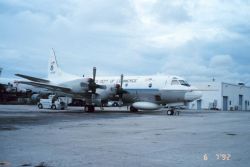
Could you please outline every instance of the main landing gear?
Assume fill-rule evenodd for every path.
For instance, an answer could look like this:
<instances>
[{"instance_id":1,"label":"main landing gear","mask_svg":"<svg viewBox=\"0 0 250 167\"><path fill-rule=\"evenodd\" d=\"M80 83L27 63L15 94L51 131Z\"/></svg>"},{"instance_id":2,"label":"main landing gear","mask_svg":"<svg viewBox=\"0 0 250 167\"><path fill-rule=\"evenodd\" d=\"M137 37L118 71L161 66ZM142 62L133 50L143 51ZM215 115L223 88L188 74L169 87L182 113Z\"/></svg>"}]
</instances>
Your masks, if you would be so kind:
<instances>
[{"instance_id":1,"label":"main landing gear","mask_svg":"<svg viewBox=\"0 0 250 167\"><path fill-rule=\"evenodd\" d=\"M130 106L130 112L138 112L138 109L132 106Z\"/></svg>"},{"instance_id":2,"label":"main landing gear","mask_svg":"<svg viewBox=\"0 0 250 167\"><path fill-rule=\"evenodd\" d=\"M167 115L179 115L179 111L177 111L173 108L169 110L167 110Z\"/></svg>"},{"instance_id":3,"label":"main landing gear","mask_svg":"<svg viewBox=\"0 0 250 167\"><path fill-rule=\"evenodd\" d=\"M93 105L85 105L84 110L86 112L95 112L95 106Z\"/></svg>"}]
</instances>

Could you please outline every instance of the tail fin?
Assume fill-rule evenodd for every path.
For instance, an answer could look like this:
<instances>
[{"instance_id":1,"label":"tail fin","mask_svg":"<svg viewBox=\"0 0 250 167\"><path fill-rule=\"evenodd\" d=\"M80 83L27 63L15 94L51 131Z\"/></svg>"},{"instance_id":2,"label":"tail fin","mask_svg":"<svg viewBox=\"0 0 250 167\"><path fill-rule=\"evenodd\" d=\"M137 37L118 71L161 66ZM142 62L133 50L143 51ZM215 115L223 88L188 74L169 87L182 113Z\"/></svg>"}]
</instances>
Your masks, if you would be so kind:
<instances>
[{"instance_id":1,"label":"tail fin","mask_svg":"<svg viewBox=\"0 0 250 167\"><path fill-rule=\"evenodd\" d=\"M49 60L48 69L48 78L51 79L55 78L57 76L61 74L59 74L60 72L60 68L59 70L58 64L56 58L55 52L53 48L52 49L52 54Z\"/></svg>"},{"instance_id":2,"label":"tail fin","mask_svg":"<svg viewBox=\"0 0 250 167\"><path fill-rule=\"evenodd\" d=\"M52 53L49 59L48 68L48 79L53 82L57 83L70 80L78 78L78 77L64 72L59 68L56 57L54 49L52 47Z\"/></svg>"}]
</instances>

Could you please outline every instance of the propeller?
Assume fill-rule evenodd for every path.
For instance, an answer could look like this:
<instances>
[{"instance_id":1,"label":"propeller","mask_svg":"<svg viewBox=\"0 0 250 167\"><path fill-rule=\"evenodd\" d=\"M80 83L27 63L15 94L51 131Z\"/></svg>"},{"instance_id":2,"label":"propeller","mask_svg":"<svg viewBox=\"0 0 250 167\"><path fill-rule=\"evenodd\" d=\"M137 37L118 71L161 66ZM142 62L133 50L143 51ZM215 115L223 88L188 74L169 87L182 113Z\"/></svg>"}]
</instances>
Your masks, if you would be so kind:
<instances>
[{"instance_id":1,"label":"propeller","mask_svg":"<svg viewBox=\"0 0 250 167\"><path fill-rule=\"evenodd\" d=\"M100 85L96 84L95 80L96 78L96 67L93 67L93 78L89 78L88 82L90 83L88 83L89 87L89 91L91 91L91 93L95 94L96 93L96 89L106 89L106 86L104 85Z\"/></svg>"},{"instance_id":2,"label":"propeller","mask_svg":"<svg viewBox=\"0 0 250 167\"><path fill-rule=\"evenodd\" d=\"M93 104L94 101L96 97L96 93L97 85L95 82L96 74L96 67L93 67L93 77L91 78L89 78L89 89L91 92L91 103Z\"/></svg>"},{"instance_id":3,"label":"propeller","mask_svg":"<svg viewBox=\"0 0 250 167\"><path fill-rule=\"evenodd\" d=\"M96 72L96 67L93 67L93 78L89 78L89 82L88 80L89 84L89 89L93 95L94 93L95 95L96 91L97 86L95 82Z\"/></svg>"},{"instance_id":4,"label":"propeller","mask_svg":"<svg viewBox=\"0 0 250 167\"><path fill-rule=\"evenodd\" d=\"M96 89L106 89L106 87L107 86L103 85L96 84L95 80L96 82L96 67L93 67L93 78L89 78L89 91L91 91L91 100L93 104L94 99L95 101L96 95Z\"/></svg>"}]
</instances>

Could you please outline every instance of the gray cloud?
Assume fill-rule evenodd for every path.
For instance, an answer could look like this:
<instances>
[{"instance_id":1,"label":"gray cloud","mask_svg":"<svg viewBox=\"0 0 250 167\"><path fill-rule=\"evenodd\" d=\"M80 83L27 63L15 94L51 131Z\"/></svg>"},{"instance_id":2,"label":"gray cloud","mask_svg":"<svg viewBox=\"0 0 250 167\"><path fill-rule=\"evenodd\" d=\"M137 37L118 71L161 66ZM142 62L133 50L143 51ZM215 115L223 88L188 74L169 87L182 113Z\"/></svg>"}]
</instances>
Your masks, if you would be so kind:
<instances>
[{"instance_id":1,"label":"gray cloud","mask_svg":"<svg viewBox=\"0 0 250 167\"><path fill-rule=\"evenodd\" d=\"M192 81L207 80L213 77L234 82L238 80L246 80L250 73L249 64L250 43L249 24L248 19L250 15L249 9L250 5L248 1L222 1L218 0L208 1L175 1L155 0L149 1L143 0L129 1L105 0L83 1L79 0L59 1L5 0L0 2L0 51L1 65L11 74L21 71L30 74L45 76L47 71L47 61L51 48L54 47L58 56L59 63L64 70L79 75L90 73L92 66L97 66L99 75L118 75L122 73L129 75L143 75L159 73L164 73L183 76ZM18 62L20 66L16 69Z\"/></svg>"},{"instance_id":2,"label":"gray cloud","mask_svg":"<svg viewBox=\"0 0 250 167\"><path fill-rule=\"evenodd\" d=\"M177 2L177 0L174 4L173 1L167 1L169 0L164 1L157 1L154 5L152 11L152 12L159 21L167 24L170 23L181 23L191 21L192 17L191 17L186 9L186 7L185 2L183 6L183 4Z\"/></svg>"}]
</instances>

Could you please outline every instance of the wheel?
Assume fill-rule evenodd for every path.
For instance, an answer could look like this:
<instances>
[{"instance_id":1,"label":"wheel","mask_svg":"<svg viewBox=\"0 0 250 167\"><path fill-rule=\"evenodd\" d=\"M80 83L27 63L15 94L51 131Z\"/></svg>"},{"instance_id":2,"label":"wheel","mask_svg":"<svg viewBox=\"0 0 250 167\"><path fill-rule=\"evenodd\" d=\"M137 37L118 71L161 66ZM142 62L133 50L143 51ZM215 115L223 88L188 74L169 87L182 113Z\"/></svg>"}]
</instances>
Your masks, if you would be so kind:
<instances>
[{"instance_id":1,"label":"wheel","mask_svg":"<svg viewBox=\"0 0 250 167\"><path fill-rule=\"evenodd\" d=\"M138 112L138 109L132 106L130 106L130 112Z\"/></svg>"},{"instance_id":2,"label":"wheel","mask_svg":"<svg viewBox=\"0 0 250 167\"><path fill-rule=\"evenodd\" d=\"M61 110L64 110L66 105L64 102L61 102L60 104L61 106Z\"/></svg>"},{"instance_id":3,"label":"wheel","mask_svg":"<svg viewBox=\"0 0 250 167\"><path fill-rule=\"evenodd\" d=\"M40 103L39 102L38 107L39 109L43 109L43 105Z\"/></svg>"},{"instance_id":4,"label":"wheel","mask_svg":"<svg viewBox=\"0 0 250 167\"><path fill-rule=\"evenodd\" d=\"M51 107L54 111L56 109L56 105L53 104Z\"/></svg>"},{"instance_id":5,"label":"wheel","mask_svg":"<svg viewBox=\"0 0 250 167\"><path fill-rule=\"evenodd\" d=\"M174 110L171 110L171 115L174 115Z\"/></svg>"},{"instance_id":6,"label":"wheel","mask_svg":"<svg viewBox=\"0 0 250 167\"><path fill-rule=\"evenodd\" d=\"M91 112L94 112L95 110L95 106L91 106L90 109L91 107Z\"/></svg>"},{"instance_id":7,"label":"wheel","mask_svg":"<svg viewBox=\"0 0 250 167\"><path fill-rule=\"evenodd\" d=\"M171 115L171 110L167 110L167 115Z\"/></svg>"},{"instance_id":8,"label":"wheel","mask_svg":"<svg viewBox=\"0 0 250 167\"><path fill-rule=\"evenodd\" d=\"M113 103L112 107L113 106L114 107L118 107L118 103L117 102Z\"/></svg>"},{"instance_id":9,"label":"wheel","mask_svg":"<svg viewBox=\"0 0 250 167\"><path fill-rule=\"evenodd\" d=\"M167 115L173 115L174 113L174 111L172 110L168 110L167 113Z\"/></svg>"},{"instance_id":10,"label":"wheel","mask_svg":"<svg viewBox=\"0 0 250 167\"><path fill-rule=\"evenodd\" d=\"M85 107L85 111L88 112L94 112L95 111L95 107L92 105L86 105Z\"/></svg>"}]
</instances>

